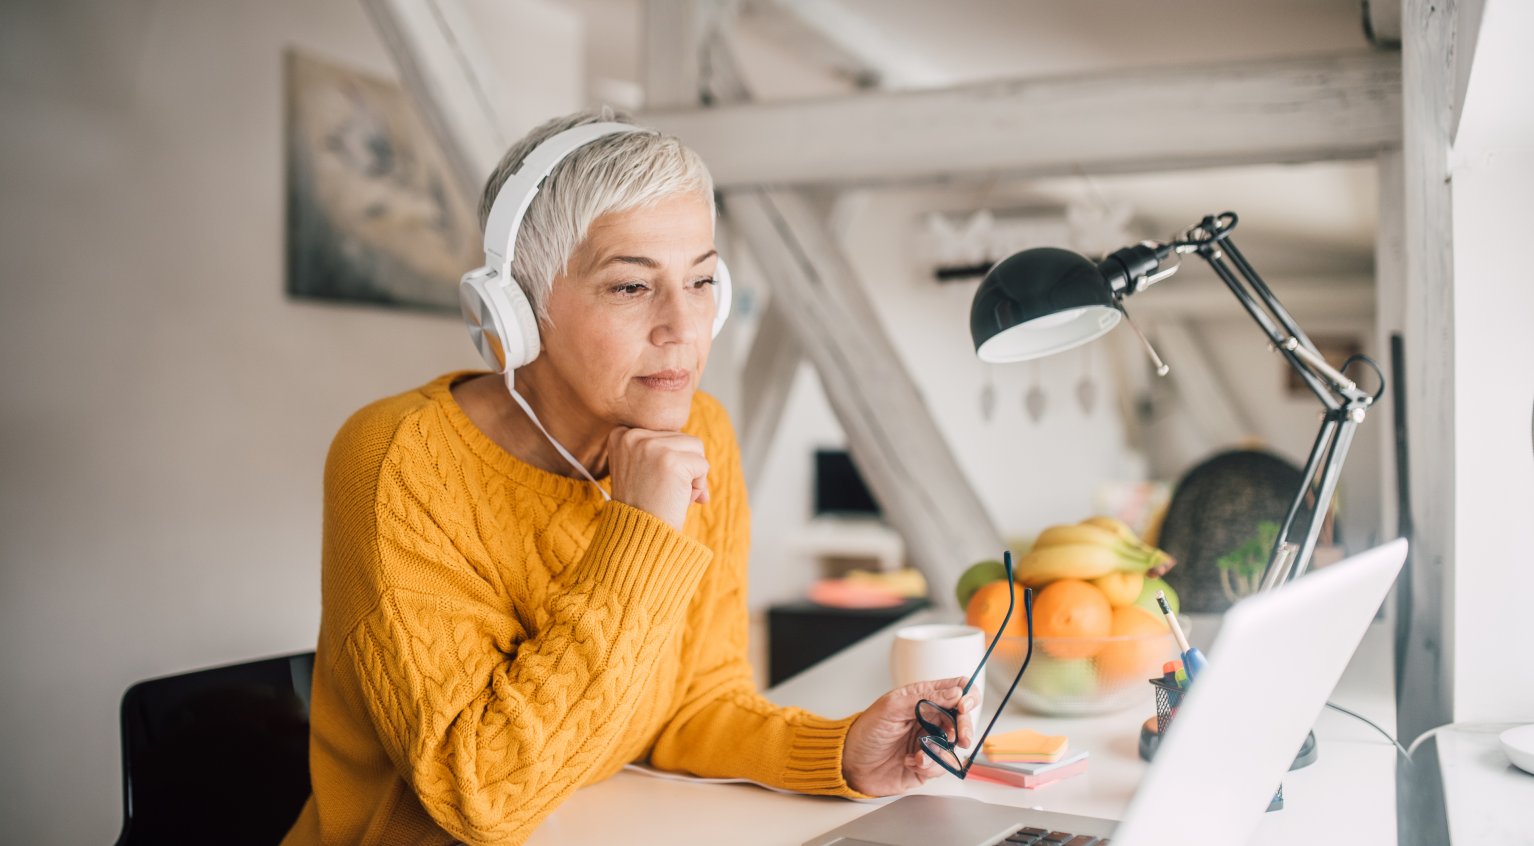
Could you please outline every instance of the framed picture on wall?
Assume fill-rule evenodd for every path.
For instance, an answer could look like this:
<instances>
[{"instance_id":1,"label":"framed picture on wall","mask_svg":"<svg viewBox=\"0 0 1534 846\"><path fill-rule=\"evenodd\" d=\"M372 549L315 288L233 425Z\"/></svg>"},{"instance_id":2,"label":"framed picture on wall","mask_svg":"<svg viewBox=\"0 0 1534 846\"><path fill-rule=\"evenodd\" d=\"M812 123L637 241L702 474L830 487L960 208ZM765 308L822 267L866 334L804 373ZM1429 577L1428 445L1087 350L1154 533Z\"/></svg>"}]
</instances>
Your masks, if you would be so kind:
<instances>
[{"instance_id":1,"label":"framed picture on wall","mask_svg":"<svg viewBox=\"0 0 1534 846\"><path fill-rule=\"evenodd\" d=\"M287 293L294 297L378 304L452 314L457 314L457 283L463 272L482 263L482 242L477 221L476 200L466 197L451 177L444 157L398 84L288 49L284 55L285 99Z\"/></svg>"}]
</instances>

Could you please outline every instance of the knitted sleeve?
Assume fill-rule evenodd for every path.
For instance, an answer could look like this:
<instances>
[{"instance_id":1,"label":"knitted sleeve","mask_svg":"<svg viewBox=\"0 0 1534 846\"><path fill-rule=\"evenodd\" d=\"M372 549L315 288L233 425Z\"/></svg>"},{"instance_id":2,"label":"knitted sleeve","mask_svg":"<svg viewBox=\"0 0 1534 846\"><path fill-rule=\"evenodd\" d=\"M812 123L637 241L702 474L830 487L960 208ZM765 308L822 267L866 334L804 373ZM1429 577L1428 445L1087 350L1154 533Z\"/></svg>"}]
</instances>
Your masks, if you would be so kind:
<instances>
[{"instance_id":1,"label":"knitted sleeve","mask_svg":"<svg viewBox=\"0 0 1534 846\"><path fill-rule=\"evenodd\" d=\"M749 511L735 438L723 409L714 404L717 420L711 426L706 446L711 466L710 489L714 495L724 494L707 539L719 558L700 587L699 613L689 624L704 628L700 640L708 646L700 671L690 682L686 697L652 748L649 761L658 768L711 777L746 778L775 787L816 794L863 797L847 785L840 768L845 735L857 715L831 720L800 709L775 705L756 692L747 655L747 563L749 547Z\"/></svg>"},{"instance_id":2,"label":"knitted sleeve","mask_svg":"<svg viewBox=\"0 0 1534 846\"><path fill-rule=\"evenodd\" d=\"M370 511L337 517L357 524L328 527L389 577L373 608L361 617L346 639L338 673L354 673L356 688L385 750L435 823L465 843L520 843L572 791L582 784L626 727L638 691L653 672L657 647L684 621L686 607L713 554L646 512L615 502L605 504L593 539L584 556L557 576L547 623L529 638L507 606L464 565L443 523L464 516L448 503L428 503L409 485L395 483L387 458Z\"/></svg>"}]
</instances>

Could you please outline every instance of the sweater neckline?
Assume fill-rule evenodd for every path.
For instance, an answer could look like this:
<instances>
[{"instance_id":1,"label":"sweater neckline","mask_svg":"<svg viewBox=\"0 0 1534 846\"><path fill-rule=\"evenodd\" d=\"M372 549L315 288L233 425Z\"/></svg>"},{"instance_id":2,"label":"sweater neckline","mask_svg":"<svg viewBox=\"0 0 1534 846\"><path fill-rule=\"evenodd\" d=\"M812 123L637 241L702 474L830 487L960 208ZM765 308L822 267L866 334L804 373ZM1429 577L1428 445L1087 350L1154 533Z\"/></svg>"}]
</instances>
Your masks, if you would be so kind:
<instances>
[{"instance_id":1,"label":"sweater neckline","mask_svg":"<svg viewBox=\"0 0 1534 846\"><path fill-rule=\"evenodd\" d=\"M427 397L444 410L446 417L471 451L487 466L513 481L542 494L570 501L601 501L601 497L587 479L562 476L539 468L516 457L497 444L468 417L450 391L453 386L470 378L489 374L488 370L464 370L445 374L424 387L423 391ZM610 475L599 479L598 484L610 494Z\"/></svg>"}]
</instances>

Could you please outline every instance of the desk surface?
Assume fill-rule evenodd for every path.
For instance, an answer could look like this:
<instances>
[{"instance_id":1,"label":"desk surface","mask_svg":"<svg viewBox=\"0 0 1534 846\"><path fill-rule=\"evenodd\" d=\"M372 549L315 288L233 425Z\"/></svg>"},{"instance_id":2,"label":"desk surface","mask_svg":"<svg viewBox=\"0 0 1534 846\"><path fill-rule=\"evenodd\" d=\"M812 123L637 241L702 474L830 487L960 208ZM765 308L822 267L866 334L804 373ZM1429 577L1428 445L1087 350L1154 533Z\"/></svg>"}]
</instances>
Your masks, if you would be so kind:
<instances>
[{"instance_id":1,"label":"desk surface","mask_svg":"<svg viewBox=\"0 0 1534 846\"><path fill-rule=\"evenodd\" d=\"M528 842L533 846L607 841L617 835L628 843L683 844L724 842L778 846L796 844L872 810L873 803L775 793L745 784L707 784L665 781L625 770L609 780L581 789L553 813ZM1312 842L1396 844L1394 750L1382 737L1357 721L1326 708L1315 723L1320 755L1318 763L1284 778L1286 808L1267 815L1252 844ZM1089 772L1037 791L947 778L932 779L918 792L965 795L996 803L1113 818L1121 816L1148 766L1136 756L1138 726L1155 711L1149 684L1144 706L1112 715L1087 718L1046 718L1007 708L995 731L1027 727L1050 734L1069 734L1073 747L1092 751ZM888 657L894 628L887 629L766 692L770 699L832 717L858 711L889 688ZM1389 630L1378 622L1369 631L1331 700L1372 718L1392 733L1394 712ZM1218 618L1195 618L1195 644L1207 649L1218 627ZM937 618L924 611L904 623Z\"/></svg>"},{"instance_id":2,"label":"desk surface","mask_svg":"<svg viewBox=\"0 0 1534 846\"><path fill-rule=\"evenodd\" d=\"M1495 728L1459 727L1442 732L1436 739L1443 781L1450 837L1454 843L1494 843L1506 846L1534 846L1534 775L1521 771L1509 761L1498 738L1499 732L1511 726L1499 726Z\"/></svg>"}]
</instances>

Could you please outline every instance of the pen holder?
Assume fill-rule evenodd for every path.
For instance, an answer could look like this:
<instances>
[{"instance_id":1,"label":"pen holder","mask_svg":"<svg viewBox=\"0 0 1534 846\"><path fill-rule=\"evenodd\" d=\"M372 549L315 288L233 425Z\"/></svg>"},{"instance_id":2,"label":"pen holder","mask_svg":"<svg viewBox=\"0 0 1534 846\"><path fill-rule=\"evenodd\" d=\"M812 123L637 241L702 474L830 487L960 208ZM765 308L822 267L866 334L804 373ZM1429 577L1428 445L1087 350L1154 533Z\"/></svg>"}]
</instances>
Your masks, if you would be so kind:
<instances>
[{"instance_id":1,"label":"pen holder","mask_svg":"<svg viewBox=\"0 0 1534 846\"><path fill-rule=\"evenodd\" d=\"M1168 683L1159 678L1149 680L1155 691L1156 727L1156 733L1158 737L1164 736L1167 729L1171 724L1185 692L1182 688L1173 683Z\"/></svg>"},{"instance_id":2,"label":"pen holder","mask_svg":"<svg viewBox=\"0 0 1534 846\"><path fill-rule=\"evenodd\" d=\"M1140 745L1141 757L1149 760L1153 756L1161 738L1163 738L1172 723L1186 690L1173 683L1167 682L1160 678L1149 679L1155 691L1156 714L1155 719L1156 728L1154 737L1149 742L1143 730ZM1281 783L1267 808L1269 812L1283 809L1283 789Z\"/></svg>"}]
</instances>

